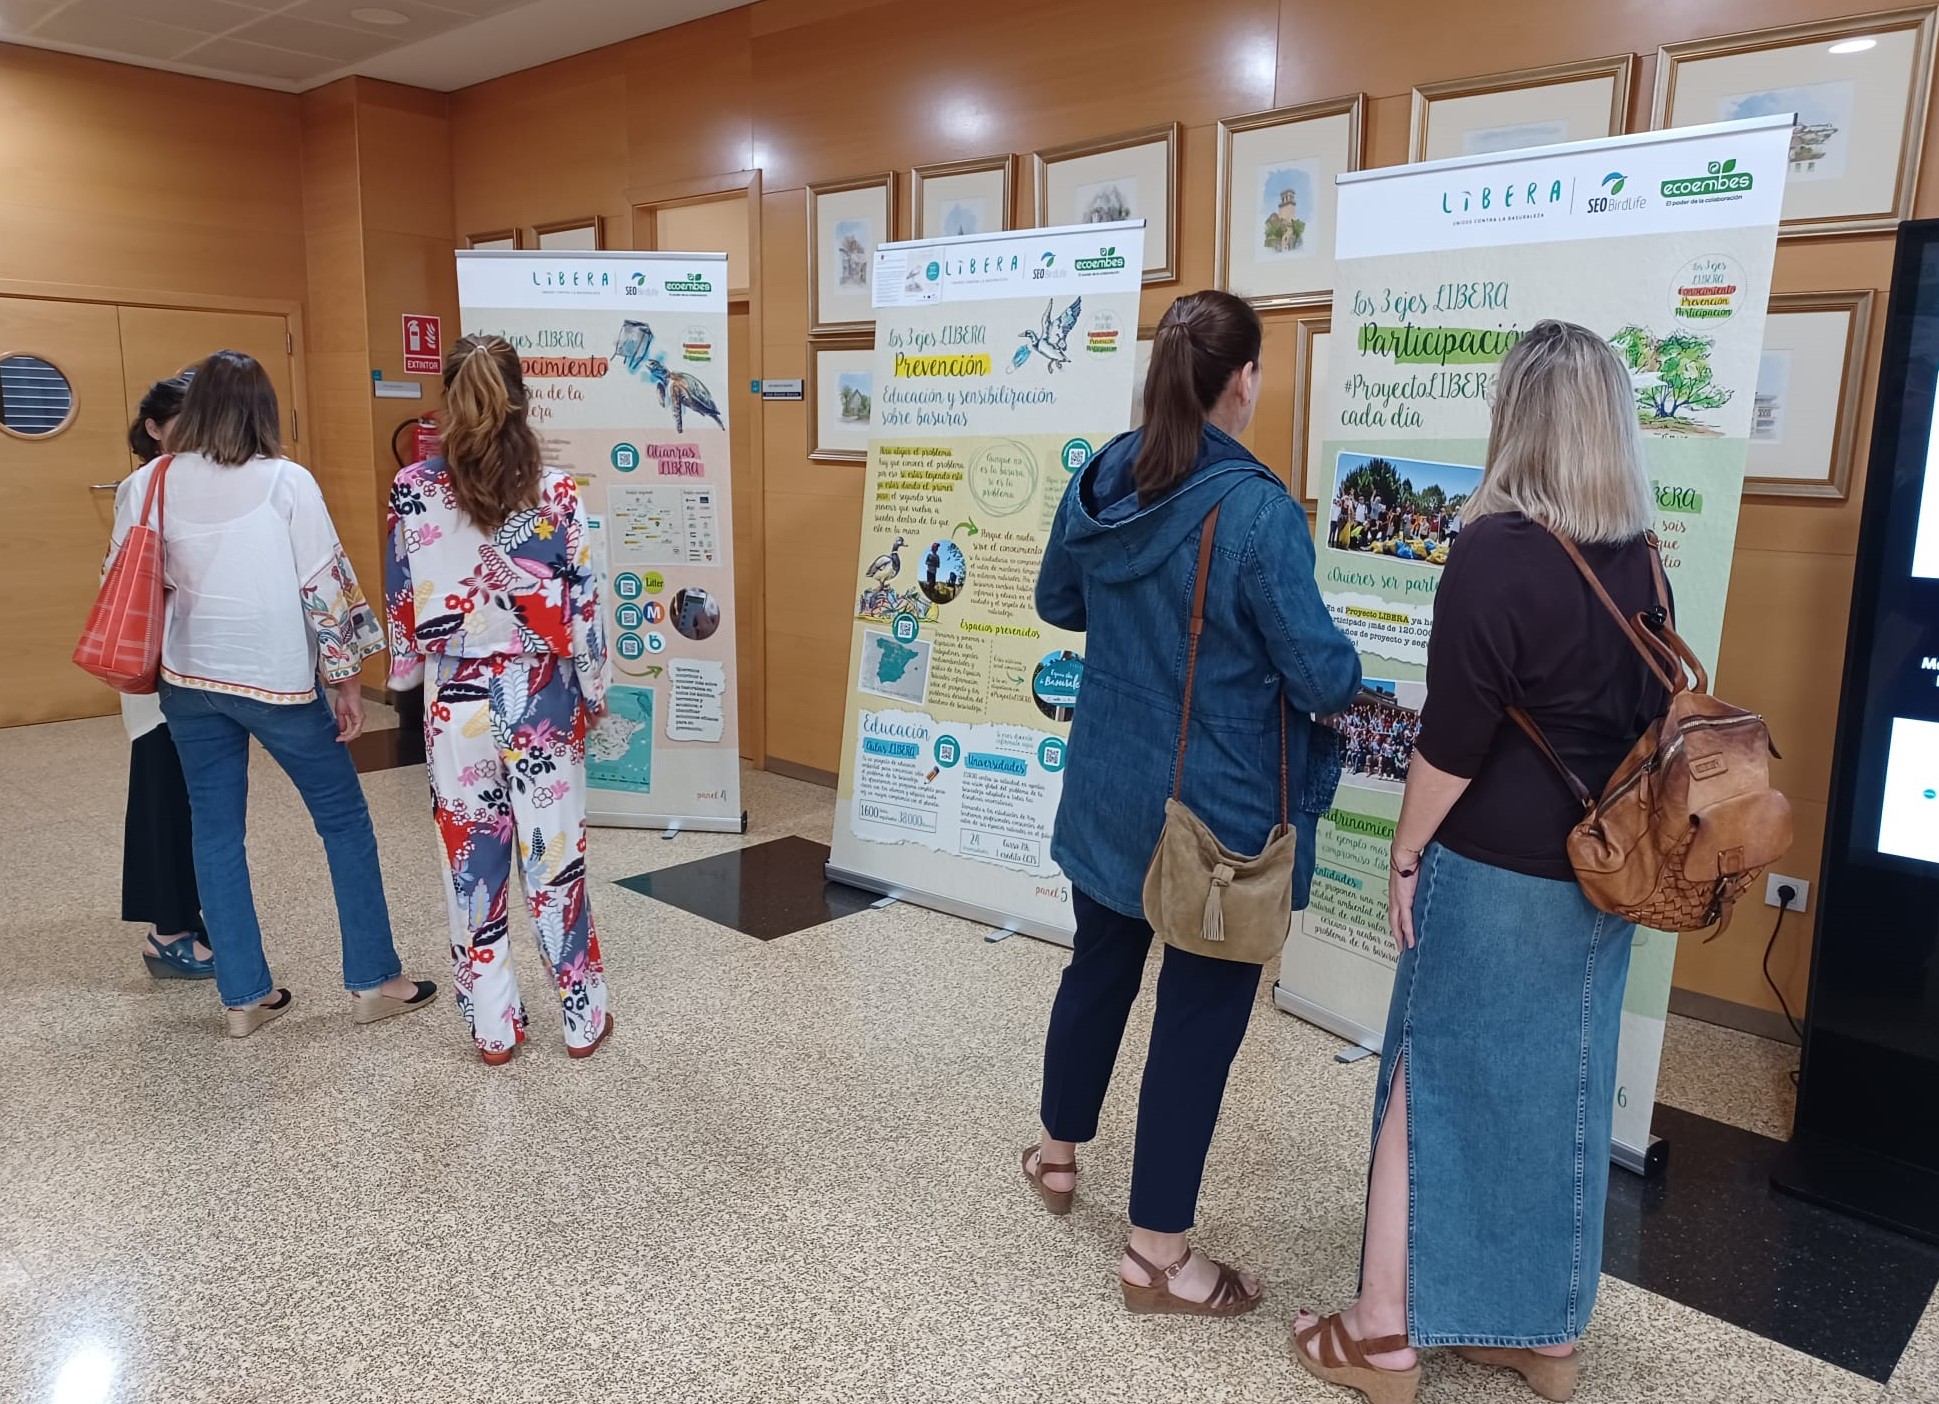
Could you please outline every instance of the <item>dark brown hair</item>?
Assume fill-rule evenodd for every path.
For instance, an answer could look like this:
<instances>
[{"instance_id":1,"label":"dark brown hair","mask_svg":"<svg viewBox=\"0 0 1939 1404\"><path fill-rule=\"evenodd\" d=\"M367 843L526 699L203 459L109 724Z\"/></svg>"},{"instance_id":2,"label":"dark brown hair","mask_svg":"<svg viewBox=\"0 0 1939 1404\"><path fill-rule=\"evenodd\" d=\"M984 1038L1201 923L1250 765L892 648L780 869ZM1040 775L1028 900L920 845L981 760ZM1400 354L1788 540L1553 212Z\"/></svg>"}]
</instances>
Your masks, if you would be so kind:
<instances>
[{"instance_id":1,"label":"dark brown hair","mask_svg":"<svg viewBox=\"0 0 1939 1404\"><path fill-rule=\"evenodd\" d=\"M1235 371L1259 361L1263 331L1257 312L1241 299L1223 292L1206 290L1180 297L1167 309L1157 329L1144 390L1144 430L1132 473L1140 501L1147 504L1164 495L1190 474L1197 461L1206 416L1224 393Z\"/></svg>"},{"instance_id":2,"label":"dark brown hair","mask_svg":"<svg viewBox=\"0 0 1939 1404\"><path fill-rule=\"evenodd\" d=\"M452 346L443 365L445 404L439 417L445 461L457 505L476 526L487 532L496 531L514 513L537 506L543 465L541 445L527 418L527 398L518 351L500 336L465 336Z\"/></svg>"},{"instance_id":3,"label":"dark brown hair","mask_svg":"<svg viewBox=\"0 0 1939 1404\"><path fill-rule=\"evenodd\" d=\"M215 352L195 368L179 414L168 435L170 451L198 453L222 466L239 466L257 457L280 457L282 450L277 395L267 372L254 358L232 349Z\"/></svg>"},{"instance_id":4,"label":"dark brown hair","mask_svg":"<svg viewBox=\"0 0 1939 1404\"><path fill-rule=\"evenodd\" d=\"M155 382L143 396L128 433L128 443L131 451L145 463L165 452L165 445L148 432L147 425L151 420L161 427L180 415L193 374L193 369L178 375Z\"/></svg>"}]
</instances>

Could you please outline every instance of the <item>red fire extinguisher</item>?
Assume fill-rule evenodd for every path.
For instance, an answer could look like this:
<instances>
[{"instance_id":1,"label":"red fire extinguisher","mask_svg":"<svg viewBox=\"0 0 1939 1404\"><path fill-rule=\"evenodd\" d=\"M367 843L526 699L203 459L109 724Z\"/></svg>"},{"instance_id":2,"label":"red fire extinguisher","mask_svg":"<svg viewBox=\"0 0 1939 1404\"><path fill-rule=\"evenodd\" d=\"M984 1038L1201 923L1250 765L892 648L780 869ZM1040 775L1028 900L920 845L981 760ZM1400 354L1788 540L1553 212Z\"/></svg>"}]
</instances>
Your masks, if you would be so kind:
<instances>
[{"instance_id":1,"label":"red fire extinguisher","mask_svg":"<svg viewBox=\"0 0 1939 1404\"><path fill-rule=\"evenodd\" d=\"M427 416L405 421L394 431L392 443L394 457L401 468L436 457L441 453L441 432L435 417ZM406 435L408 430L409 435L407 456Z\"/></svg>"}]
</instances>

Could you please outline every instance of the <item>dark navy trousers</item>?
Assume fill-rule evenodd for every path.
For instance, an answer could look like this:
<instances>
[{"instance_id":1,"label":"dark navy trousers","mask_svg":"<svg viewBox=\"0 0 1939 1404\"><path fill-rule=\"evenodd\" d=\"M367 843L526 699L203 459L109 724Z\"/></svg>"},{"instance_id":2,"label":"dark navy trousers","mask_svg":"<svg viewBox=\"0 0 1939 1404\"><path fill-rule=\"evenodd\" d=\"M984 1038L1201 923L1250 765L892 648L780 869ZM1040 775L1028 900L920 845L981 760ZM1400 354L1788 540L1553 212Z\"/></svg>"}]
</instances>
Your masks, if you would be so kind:
<instances>
[{"instance_id":1,"label":"dark navy trousers","mask_svg":"<svg viewBox=\"0 0 1939 1404\"><path fill-rule=\"evenodd\" d=\"M1168 947L1164 951L1151 1037L1140 1097L1130 1205L1131 1224L1153 1232L1182 1233L1194 1227L1199 1190L1230 1067L1245 1034L1261 974L1261 965L1217 960ZM1130 1011L1139 992L1154 932L1145 921L1120 914L1073 888L1075 948L1054 1003L1046 1041L1042 1109L1043 1126L1053 1139L1081 1143L1093 1140Z\"/></svg>"}]
</instances>

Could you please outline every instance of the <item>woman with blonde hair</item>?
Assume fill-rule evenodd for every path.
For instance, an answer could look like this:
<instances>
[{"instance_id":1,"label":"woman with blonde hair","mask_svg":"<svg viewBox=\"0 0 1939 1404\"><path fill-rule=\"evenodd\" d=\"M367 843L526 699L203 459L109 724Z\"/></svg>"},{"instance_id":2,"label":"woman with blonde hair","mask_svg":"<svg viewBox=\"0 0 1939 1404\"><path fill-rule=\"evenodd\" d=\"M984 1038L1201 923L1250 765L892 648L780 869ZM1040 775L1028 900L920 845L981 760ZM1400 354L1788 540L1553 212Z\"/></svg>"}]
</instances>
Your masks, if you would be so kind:
<instances>
[{"instance_id":1,"label":"woman with blonde hair","mask_svg":"<svg viewBox=\"0 0 1939 1404\"><path fill-rule=\"evenodd\" d=\"M429 685L424 718L435 816L450 866L448 892L457 995L485 1064L507 1064L525 1037L526 1018L507 945L509 893L514 846L538 940L561 1001L567 1050L574 1059L591 1056L613 1028L586 885L586 735L603 708L610 674L590 545L573 475L545 467L538 438L527 420L527 396L517 351L500 337L467 336L452 346L444 367L443 455L402 470L391 491L387 603L394 688Z\"/></svg>"},{"instance_id":2,"label":"woman with blonde hair","mask_svg":"<svg viewBox=\"0 0 1939 1404\"><path fill-rule=\"evenodd\" d=\"M1625 614L1649 613L1668 599L1650 528L1655 516L1630 380L1621 361L1598 335L1577 325L1545 320L1500 364L1484 480L1459 513L1464 524L1439 586L1428 652L1428 693L1390 855L1389 928L1401 952L1383 1045L1358 1299L1341 1313L1295 1320L1296 1356L1311 1373L1385 1404L1408 1404L1419 1384L1416 1347L1450 1346L1470 1360L1514 1370L1544 1399L1571 1398L1579 1371L1575 1348L1595 1305L1601 1257L1619 1026L1633 926L1592 906L1574 879L1564 841L1582 811L1564 781L1508 712L1525 710L1576 774L1598 792L1668 698L1570 560L1578 553Z\"/></svg>"}]
</instances>

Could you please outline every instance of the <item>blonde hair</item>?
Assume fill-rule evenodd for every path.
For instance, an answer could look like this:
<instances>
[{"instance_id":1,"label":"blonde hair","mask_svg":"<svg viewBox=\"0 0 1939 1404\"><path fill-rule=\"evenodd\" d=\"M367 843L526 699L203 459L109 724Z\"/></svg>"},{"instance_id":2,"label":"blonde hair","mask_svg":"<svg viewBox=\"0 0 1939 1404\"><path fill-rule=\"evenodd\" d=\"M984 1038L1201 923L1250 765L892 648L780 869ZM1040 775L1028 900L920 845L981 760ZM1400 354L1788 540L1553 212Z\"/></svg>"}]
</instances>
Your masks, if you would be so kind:
<instances>
[{"instance_id":1,"label":"blonde hair","mask_svg":"<svg viewBox=\"0 0 1939 1404\"><path fill-rule=\"evenodd\" d=\"M543 468L542 447L527 418L527 399L518 352L501 337L483 335L462 337L448 352L443 369L445 404L439 418L444 459L456 504L483 532L494 533L515 513L537 507Z\"/></svg>"},{"instance_id":2,"label":"blonde hair","mask_svg":"<svg viewBox=\"0 0 1939 1404\"><path fill-rule=\"evenodd\" d=\"M1503 358L1496 382L1486 467L1482 483L1462 509L1468 522L1496 513L1518 512L1577 543L1619 543L1642 535L1655 520L1654 495L1644 463L1635 392L1624 364L1605 339L1577 324L1546 319L1538 324Z\"/></svg>"}]
</instances>

